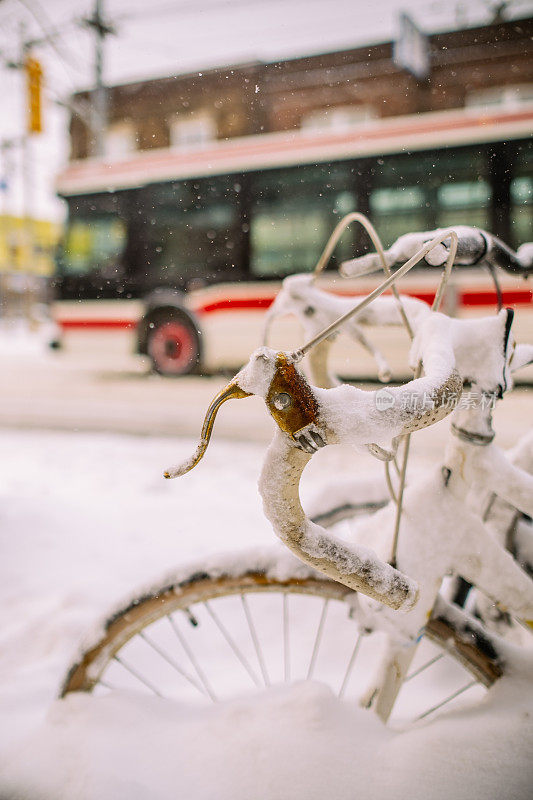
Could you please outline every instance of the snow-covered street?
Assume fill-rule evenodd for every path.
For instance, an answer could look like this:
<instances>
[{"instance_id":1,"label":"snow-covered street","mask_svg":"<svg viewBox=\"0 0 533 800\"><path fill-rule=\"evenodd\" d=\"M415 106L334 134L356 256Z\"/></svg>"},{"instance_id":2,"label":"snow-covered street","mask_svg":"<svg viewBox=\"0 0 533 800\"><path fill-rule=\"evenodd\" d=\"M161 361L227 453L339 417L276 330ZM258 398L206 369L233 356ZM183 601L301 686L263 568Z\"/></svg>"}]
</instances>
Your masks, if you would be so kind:
<instances>
[{"instance_id":1,"label":"snow-covered street","mask_svg":"<svg viewBox=\"0 0 533 800\"><path fill-rule=\"evenodd\" d=\"M267 523L263 520L255 487L261 456L261 447L240 445L238 473L223 466L233 448L223 443L212 453L210 479L198 472L173 485L162 479L162 468L192 450L192 440L153 440L122 436L3 432L2 519L2 699L9 704L11 724L2 726L2 741L13 739L20 728L39 719L56 692L66 664L80 636L109 605L134 588L184 560L210 552L270 539ZM235 504L239 499L239 526L234 526Z\"/></svg>"},{"instance_id":2,"label":"snow-covered street","mask_svg":"<svg viewBox=\"0 0 533 800\"><path fill-rule=\"evenodd\" d=\"M274 537L262 513L256 485L265 446L216 440L201 467L177 482L164 482L161 470L191 453L193 440L144 438L117 435L2 431L2 513L0 704L0 796L8 798L61 798L91 800L192 798L321 798L328 792L336 798L352 798L362 790L376 798L507 798L527 800L533 777L530 755L533 742L533 702L528 681L532 660L517 660L515 674L499 682L477 709L457 709L405 732L393 732L351 702L339 700L320 682L301 682L260 692L256 697L199 709L134 693L54 699L80 637L107 608L136 587L182 563L218 551L271 543ZM348 454L328 447L307 479L307 490L348 467ZM379 465L364 459L365 469L379 470Z\"/></svg>"}]
</instances>

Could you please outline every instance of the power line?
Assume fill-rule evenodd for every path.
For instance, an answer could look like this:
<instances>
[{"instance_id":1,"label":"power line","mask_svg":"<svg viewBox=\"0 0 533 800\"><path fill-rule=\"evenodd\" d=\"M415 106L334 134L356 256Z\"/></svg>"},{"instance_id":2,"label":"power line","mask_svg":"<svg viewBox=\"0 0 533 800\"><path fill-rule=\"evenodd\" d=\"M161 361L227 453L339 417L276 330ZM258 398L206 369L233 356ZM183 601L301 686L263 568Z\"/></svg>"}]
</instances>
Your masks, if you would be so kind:
<instances>
[{"instance_id":1,"label":"power line","mask_svg":"<svg viewBox=\"0 0 533 800\"><path fill-rule=\"evenodd\" d=\"M50 45L53 49L63 65L68 78L72 83L74 82L69 70L72 66L79 68L71 53L64 48L64 46L59 46L56 41L61 29L55 28L53 23L44 9L36 0L17 0L33 17L44 34L44 38L30 40L26 43L30 46L34 46L46 43ZM71 21L68 25L69 27L74 23ZM62 26L63 29L68 26Z\"/></svg>"},{"instance_id":2,"label":"power line","mask_svg":"<svg viewBox=\"0 0 533 800\"><path fill-rule=\"evenodd\" d=\"M222 0L218 3L217 0L213 0L206 2L189 2L181 4L171 3L173 4L166 3L160 6L153 8L148 8L141 11L132 11L117 15L117 20L127 22L131 20L140 19L148 17L163 16L169 14L194 14L198 15L206 11L218 10L222 11L240 7L267 6L276 3L285 3L287 0ZM308 0L308 2L323 2L323 0Z\"/></svg>"},{"instance_id":3,"label":"power line","mask_svg":"<svg viewBox=\"0 0 533 800\"><path fill-rule=\"evenodd\" d=\"M18 0L19 4L32 15L43 35L39 37L25 35L23 45L26 52L36 46L50 45L67 77L72 89L77 90L77 82L70 69L74 68L78 71L86 70L63 44L56 41L69 29L79 30L80 26L91 29L96 33L94 90L92 102L80 99L62 100L52 88L47 80L46 93L53 96L56 103L68 109L74 114L82 118L94 135L96 153L101 154L103 150L103 139L105 130L107 113L107 99L103 79L103 44L106 37L115 32L113 27L104 17L102 8L103 0L95 0L92 16L82 19L73 19L60 25L55 25L41 4L36 0ZM20 69L24 63L20 58L10 59L0 52L6 66Z\"/></svg>"}]
</instances>

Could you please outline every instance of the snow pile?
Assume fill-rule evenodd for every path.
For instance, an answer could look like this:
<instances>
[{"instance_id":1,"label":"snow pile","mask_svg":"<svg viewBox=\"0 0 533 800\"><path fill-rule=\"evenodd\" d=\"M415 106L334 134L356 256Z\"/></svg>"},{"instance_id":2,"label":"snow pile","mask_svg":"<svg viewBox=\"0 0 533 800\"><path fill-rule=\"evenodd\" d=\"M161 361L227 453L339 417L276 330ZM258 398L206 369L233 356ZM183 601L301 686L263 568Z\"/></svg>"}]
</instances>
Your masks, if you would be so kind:
<instances>
[{"instance_id":1,"label":"snow pile","mask_svg":"<svg viewBox=\"0 0 533 800\"><path fill-rule=\"evenodd\" d=\"M224 569L236 568L236 549L253 544L259 562L283 577L297 567L290 555L281 560L262 547L273 542L272 530L262 515L256 484L264 452L261 446L216 442L198 469L176 482L164 482L160 466L191 451L192 441L127 437L3 432L0 468L1 527L0 598L0 793L2 800L216 800L313 800L327 796L342 800L370 793L374 800L408 797L412 800L528 799L533 779L533 699L531 689L532 658L514 658L513 672L490 691L481 706L452 712L403 732L387 730L378 720L349 702L339 701L320 683L302 683L207 708L195 708L138 694L111 694L106 697L79 696L55 702L56 692L79 641L96 618L123 596L158 573L179 578L182 564L195 559L215 570L210 554L226 550ZM374 463L336 448L327 448L312 460L321 468L313 478L314 462L305 489L335 477L334 456L344 472L375 469Z\"/></svg>"},{"instance_id":2,"label":"snow pile","mask_svg":"<svg viewBox=\"0 0 533 800\"><path fill-rule=\"evenodd\" d=\"M441 228L430 231L408 233L400 236L384 254L386 263L389 267L405 262L414 256L434 239L452 230L458 235L458 246L454 264L459 265L470 265L481 263L486 255L492 239L491 235L480 229L469 226L455 225L451 228ZM376 253L370 253L342 263L340 270L345 277L359 276L371 273L381 268L381 257ZM451 237L448 237L436 245L426 254L424 261L429 265L438 267L444 265L450 253Z\"/></svg>"},{"instance_id":3,"label":"snow pile","mask_svg":"<svg viewBox=\"0 0 533 800\"><path fill-rule=\"evenodd\" d=\"M52 345L59 342L61 336L59 328L52 321L44 320L30 324L24 319L7 320L0 320L0 358L17 358L28 356L37 356L41 358L49 352Z\"/></svg>"},{"instance_id":4,"label":"snow pile","mask_svg":"<svg viewBox=\"0 0 533 800\"><path fill-rule=\"evenodd\" d=\"M239 700L200 710L156 698L115 693L105 697L73 696L54 705L44 725L13 753L4 775L4 785L13 797L38 797L42 800L162 800L187 797L196 800L247 800L251 799L318 800L326 796L349 800L360 795L370 795L376 800L408 797L412 800L469 800L473 798L527 800L533 779L533 767L530 756L533 745L533 699L530 688L531 659L517 662L514 676L497 684L480 707L460 709L403 733L386 730L375 716L339 700L322 684L307 682L265 691L248 700Z\"/></svg>"}]
</instances>

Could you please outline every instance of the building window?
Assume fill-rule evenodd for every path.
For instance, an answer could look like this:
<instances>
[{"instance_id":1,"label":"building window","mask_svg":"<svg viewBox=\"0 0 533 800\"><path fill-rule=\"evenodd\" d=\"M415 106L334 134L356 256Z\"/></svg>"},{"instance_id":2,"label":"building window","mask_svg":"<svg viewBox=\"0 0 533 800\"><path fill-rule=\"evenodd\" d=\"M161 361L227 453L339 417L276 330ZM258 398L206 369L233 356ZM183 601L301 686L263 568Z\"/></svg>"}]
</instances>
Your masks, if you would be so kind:
<instances>
[{"instance_id":1,"label":"building window","mask_svg":"<svg viewBox=\"0 0 533 800\"><path fill-rule=\"evenodd\" d=\"M212 116L207 112L197 112L189 114L179 114L170 122L170 143L172 147L184 148L194 146L202 145L216 138L216 126L215 121Z\"/></svg>"},{"instance_id":2,"label":"building window","mask_svg":"<svg viewBox=\"0 0 533 800\"><path fill-rule=\"evenodd\" d=\"M304 116L301 121L301 129L308 132L331 131L341 131L346 130L372 119L376 118L376 113L374 107L367 105L352 105L350 106L345 106L317 109Z\"/></svg>"},{"instance_id":3,"label":"building window","mask_svg":"<svg viewBox=\"0 0 533 800\"><path fill-rule=\"evenodd\" d=\"M115 159L119 159L133 152L136 148L136 133L132 122L128 121L121 121L112 124L108 127L105 136L105 154L108 158Z\"/></svg>"},{"instance_id":4,"label":"building window","mask_svg":"<svg viewBox=\"0 0 533 800\"><path fill-rule=\"evenodd\" d=\"M498 107L508 109L516 108L524 105L533 103L533 83L519 85L495 87L468 93L465 100L465 105L470 108L478 109Z\"/></svg>"}]
</instances>

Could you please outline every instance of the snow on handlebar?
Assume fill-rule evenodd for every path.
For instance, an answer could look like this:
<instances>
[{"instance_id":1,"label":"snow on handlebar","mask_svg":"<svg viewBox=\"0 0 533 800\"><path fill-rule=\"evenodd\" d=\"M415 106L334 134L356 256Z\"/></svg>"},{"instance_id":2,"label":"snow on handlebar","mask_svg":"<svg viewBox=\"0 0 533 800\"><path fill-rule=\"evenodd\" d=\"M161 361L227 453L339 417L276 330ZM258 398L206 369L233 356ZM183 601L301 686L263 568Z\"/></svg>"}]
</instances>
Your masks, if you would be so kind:
<instances>
[{"instance_id":1,"label":"snow on handlebar","mask_svg":"<svg viewBox=\"0 0 533 800\"><path fill-rule=\"evenodd\" d=\"M483 230L468 226L456 226L454 229L458 236L457 251L454 261L455 265L464 266L484 265L523 275L527 275L533 272L533 243L524 244L515 252L498 238ZM385 261L388 267L403 263L433 239L443 233L445 229L438 229L433 231L408 233L398 238L389 250L384 251ZM342 263L340 267L341 274L345 277L358 277L372 273L382 268L382 257L377 253L371 253ZM450 246L450 239L445 239L430 250L425 257L425 262L431 266L442 266L448 257Z\"/></svg>"},{"instance_id":2,"label":"snow on handlebar","mask_svg":"<svg viewBox=\"0 0 533 800\"><path fill-rule=\"evenodd\" d=\"M417 585L405 575L376 557L372 551L343 542L310 521L303 511L299 499L299 481L304 468L312 455L323 446L343 441L362 446L373 445L384 452L402 435L434 423L451 412L460 395L462 383L455 369L451 348L437 329L424 347L423 360L429 375L390 391L392 402L382 409L375 392L366 392L351 386L342 386L328 390L320 390L310 386L291 356L265 347L257 349L247 364L215 399L208 410L199 447L191 459L165 473L168 478L185 474L196 465L206 450L217 411L225 400L253 395L262 396L279 430L268 453L260 484L267 518L271 521L275 532L304 562L353 589L360 591L396 609L408 610L415 604L418 594ZM406 389L420 400L411 411L403 401Z\"/></svg>"},{"instance_id":3,"label":"snow on handlebar","mask_svg":"<svg viewBox=\"0 0 533 800\"><path fill-rule=\"evenodd\" d=\"M462 382L456 368L451 340L437 327L422 345L421 360L427 374L389 392L390 401L383 407L378 401L377 392L365 392L349 385L322 390L311 387L296 366L305 354L321 343L379 296L401 276L411 269L438 241L431 241L363 300L292 354L277 352L266 347L259 348L233 380L212 402L207 412L199 445L193 456L185 462L166 471L165 478L177 477L191 470L202 458L207 448L218 409L226 400L257 395L263 398L279 429L267 456L261 482L266 517L271 521L275 532L304 562L351 588L364 593L396 609L410 610L418 599L417 584L366 549L341 541L310 521L302 510L299 500L299 480L309 458L323 446L343 441L366 447L379 458L392 458L401 436L435 423L453 411L461 392ZM445 231L439 238L449 235L451 246L438 295L442 293L455 253L457 237L453 231ZM403 402L406 388L416 400L413 408Z\"/></svg>"}]
</instances>

